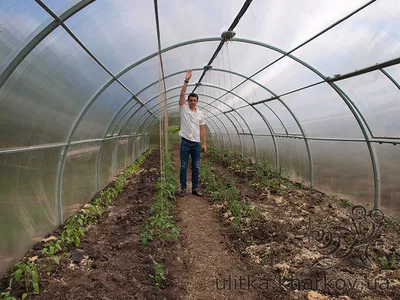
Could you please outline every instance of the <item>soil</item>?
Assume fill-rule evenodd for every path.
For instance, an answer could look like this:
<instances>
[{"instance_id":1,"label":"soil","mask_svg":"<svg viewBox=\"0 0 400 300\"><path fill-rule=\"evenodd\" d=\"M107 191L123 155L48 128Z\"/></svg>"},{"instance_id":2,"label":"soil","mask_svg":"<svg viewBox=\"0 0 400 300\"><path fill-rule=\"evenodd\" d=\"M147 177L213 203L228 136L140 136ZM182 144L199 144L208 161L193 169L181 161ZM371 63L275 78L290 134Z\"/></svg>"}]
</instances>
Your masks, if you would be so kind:
<instances>
[{"instance_id":1,"label":"soil","mask_svg":"<svg viewBox=\"0 0 400 300\"><path fill-rule=\"evenodd\" d=\"M258 208L261 214L242 228L240 232L233 230L229 214L221 213L222 204L210 203L206 197L200 198L190 194L176 199L172 213L181 232L178 242L168 242L163 248L156 240L142 246L141 239L142 229L147 220L155 191L155 184L159 177L159 151L154 151L145 161L140 170L129 179L123 191L104 212L98 224L87 227L78 252L75 247L68 250L69 255L63 257L60 264L46 262L50 269L42 268L40 272L40 295L27 297L29 299L229 299L400 299L400 273L397 267L384 270L379 265L373 264L368 268L362 267L356 257L347 257L343 260L331 256L329 269L319 267L327 261L320 261L317 268L311 266L322 256L313 237L310 242L310 233L326 227L330 224L338 224L351 229L351 215L352 207L335 198L314 190L302 189L286 189L282 196L250 186L250 178L234 172L218 163L214 163L216 173L222 178L234 178L243 198ZM387 222L381 228L374 244L368 251L368 255L400 261L398 242L400 238L400 227L395 222ZM165 267L167 281L162 288L157 287L150 276L154 274L154 261L161 262ZM29 251L24 259L36 256L41 257L42 242ZM179 149L174 147L174 168L179 172ZM9 274L5 274L0 285L1 292L8 286ZM83 253L82 262L73 262L72 257ZM188 191L191 191L191 174L188 170ZM22 294L22 286L15 285L13 289ZM59 235L59 229L49 235Z\"/></svg>"},{"instance_id":2,"label":"soil","mask_svg":"<svg viewBox=\"0 0 400 300\"><path fill-rule=\"evenodd\" d=\"M296 188L284 187L282 195L274 194L268 190L252 187L251 177L238 171L214 162L213 166L219 178L225 178L228 182L234 179L243 199L250 202L260 211L261 215L244 227L240 233L232 230L228 234L237 252L250 257L254 264L263 267L263 276L271 283L269 289L285 291L285 299L307 299L311 290L317 291L323 299L400 299L400 251L398 245L400 238L400 226L389 217L380 222L374 222L368 213L373 209L356 207L347 202L315 190L311 191L307 188ZM327 243L318 239L315 233L332 233L333 237L346 233L346 240L350 239L349 243L341 240L339 250L334 251L334 243L324 248ZM223 222L229 224L229 215L223 214ZM357 212L366 213L364 218L357 219ZM377 234L366 238L372 231ZM343 253L351 253L341 258ZM350 249L354 242L354 249ZM381 214L378 219L384 218ZM368 249L365 244L370 244Z\"/></svg>"}]
</instances>

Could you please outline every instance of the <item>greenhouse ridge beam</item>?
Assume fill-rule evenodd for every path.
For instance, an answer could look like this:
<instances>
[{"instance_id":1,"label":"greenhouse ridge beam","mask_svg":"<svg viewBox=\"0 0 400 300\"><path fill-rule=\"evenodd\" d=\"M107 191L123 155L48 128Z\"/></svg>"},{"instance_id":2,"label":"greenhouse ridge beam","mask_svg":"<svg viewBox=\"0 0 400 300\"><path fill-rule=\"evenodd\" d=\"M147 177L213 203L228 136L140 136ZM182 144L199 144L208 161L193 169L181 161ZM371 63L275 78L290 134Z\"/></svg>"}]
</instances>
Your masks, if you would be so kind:
<instances>
[{"instance_id":1,"label":"greenhouse ridge beam","mask_svg":"<svg viewBox=\"0 0 400 300\"><path fill-rule=\"evenodd\" d=\"M238 14L230 26L228 30L229 31L233 31L233 30L238 24L241 18L245 13L250 5L252 1L253 0L246 0ZM209 61L207 65L211 66L213 62L221 50L225 42L225 40L221 40L221 41L214 53ZM201 83L201 82L205 75L208 69L204 68L203 72L200 77L197 83ZM195 92L197 85L196 85L192 91L193 92Z\"/></svg>"},{"instance_id":2,"label":"greenhouse ridge beam","mask_svg":"<svg viewBox=\"0 0 400 300\"><path fill-rule=\"evenodd\" d=\"M377 1L375 0L371 0L351 13L329 26L315 35L299 45L295 47L291 50L287 52L283 51L284 50L279 50L283 55L261 69L250 76L247 78L251 78L255 76L287 56L291 57L293 60L293 56L289 55L293 52L297 50L318 37L338 25L358 12L375 2ZM231 90L235 89L248 80L244 80L244 81L238 84L234 87ZM301 63L305 66L309 65L304 62ZM226 94L220 96L220 98L226 95ZM233 38L232 40L238 40L234 38Z\"/></svg>"},{"instance_id":3,"label":"greenhouse ridge beam","mask_svg":"<svg viewBox=\"0 0 400 300\"><path fill-rule=\"evenodd\" d=\"M248 77L242 74L229 70L228 70L217 68L213 68L212 71L215 72L224 72L238 76L243 78L247 78ZM285 125L279 116L275 111L266 104L265 103L265 107L266 107L274 114L281 124L283 128L284 128L286 133L288 133ZM181 74L186 72L186 70L182 70L184 71L180 71L172 73L166 76L164 79L166 79L176 75ZM155 81L144 88L138 92L137 93L138 96L144 91L157 83L159 81ZM255 84L264 89L268 90L262 85L256 81L252 79L249 79L249 81ZM201 71L204 69L202 68L194 68L193 71ZM246 105L242 107L248 107L247 103ZM145 106L147 103L149 102L145 102Z\"/></svg>"}]
</instances>

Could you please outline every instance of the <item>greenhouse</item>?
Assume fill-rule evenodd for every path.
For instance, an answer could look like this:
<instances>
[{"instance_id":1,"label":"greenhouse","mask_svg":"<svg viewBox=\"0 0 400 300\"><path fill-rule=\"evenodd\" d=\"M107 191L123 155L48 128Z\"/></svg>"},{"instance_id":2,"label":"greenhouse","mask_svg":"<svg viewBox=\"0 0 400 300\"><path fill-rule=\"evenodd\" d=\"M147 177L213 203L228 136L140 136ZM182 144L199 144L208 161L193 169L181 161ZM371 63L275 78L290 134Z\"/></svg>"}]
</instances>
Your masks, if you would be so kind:
<instances>
[{"instance_id":1,"label":"greenhouse","mask_svg":"<svg viewBox=\"0 0 400 300\"><path fill-rule=\"evenodd\" d=\"M121 0L0 0L0 270L3 275L0 284L0 299L224 299L400 299L400 226L400 47L400 2L396 0L163 0L143 1ZM204 197L177 197L182 160L181 93L187 101L189 93L197 94L197 107L205 116L205 129L200 166L200 188ZM333 287L318 285L321 275L333 279ZM187 171L189 188L196 168L194 161Z\"/></svg>"}]
</instances>

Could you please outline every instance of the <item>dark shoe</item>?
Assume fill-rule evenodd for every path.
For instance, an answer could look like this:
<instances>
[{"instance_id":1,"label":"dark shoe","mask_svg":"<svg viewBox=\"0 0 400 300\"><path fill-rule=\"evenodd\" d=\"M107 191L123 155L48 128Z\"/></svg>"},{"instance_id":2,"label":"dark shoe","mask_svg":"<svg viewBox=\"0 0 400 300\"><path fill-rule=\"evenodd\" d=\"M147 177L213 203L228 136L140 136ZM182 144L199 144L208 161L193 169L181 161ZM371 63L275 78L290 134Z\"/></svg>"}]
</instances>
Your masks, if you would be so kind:
<instances>
[{"instance_id":1,"label":"dark shoe","mask_svg":"<svg viewBox=\"0 0 400 300\"><path fill-rule=\"evenodd\" d=\"M197 190L193 190L192 193L194 195L199 197L203 197L203 195L200 191L196 189Z\"/></svg>"},{"instance_id":2,"label":"dark shoe","mask_svg":"<svg viewBox=\"0 0 400 300\"><path fill-rule=\"evenodd\" d=\"M186 190L182 189L176 194L180 197L184 197L186 194Z\"/></svg>"}]
</instances>

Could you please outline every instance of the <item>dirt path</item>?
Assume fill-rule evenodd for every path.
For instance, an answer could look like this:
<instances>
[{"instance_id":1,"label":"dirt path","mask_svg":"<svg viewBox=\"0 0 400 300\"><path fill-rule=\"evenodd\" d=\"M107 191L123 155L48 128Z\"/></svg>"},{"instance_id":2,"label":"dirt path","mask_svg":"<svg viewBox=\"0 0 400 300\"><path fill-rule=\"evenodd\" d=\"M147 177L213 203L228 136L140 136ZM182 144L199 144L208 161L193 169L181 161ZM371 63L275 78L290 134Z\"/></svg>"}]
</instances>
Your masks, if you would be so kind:
<instances>
[{"instance_id":1,"label":"dirt path","mask_svg":"<svg viewBox=\"0 0 400 300\"><path fill-rule=\"evenodd\" d=\"M232 248L228 246L229 241L226 236L221 233L222 228L212 206L210 206L205 198L200 198L191 194L191 171L189 168L188 173L188 195L182 198L178 197L177 199L175 212L178 226L181 230L181 243L184 245L181 259L187 262L188 274L177 275L177 280L186 286L187 295L184 299L259 299L254 291L247 289L247 285L239 286L239 280L240 276L246 276L249 274L244 263L240 260L240 256L236 253L232 252ZM179 149L174 149L174 163L176 170L179 170Z\"/></svg>"}]
</instances>

